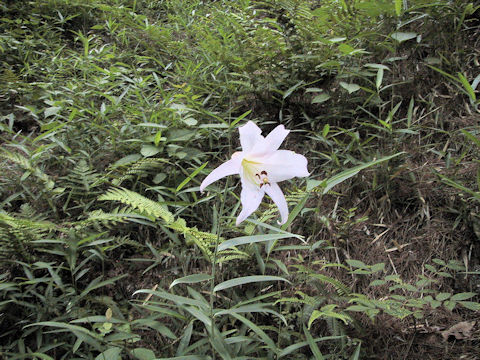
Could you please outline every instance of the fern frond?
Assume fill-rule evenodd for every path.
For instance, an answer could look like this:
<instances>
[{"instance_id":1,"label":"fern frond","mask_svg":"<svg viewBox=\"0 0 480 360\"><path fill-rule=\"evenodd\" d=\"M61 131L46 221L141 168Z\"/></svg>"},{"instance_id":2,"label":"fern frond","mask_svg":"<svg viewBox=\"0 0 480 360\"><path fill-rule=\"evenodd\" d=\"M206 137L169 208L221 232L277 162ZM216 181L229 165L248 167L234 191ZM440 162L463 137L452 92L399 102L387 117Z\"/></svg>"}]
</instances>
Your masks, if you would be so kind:
<instances>
[{"instance_id":1,"label":"fern frond","mask_svg":"<svg viewBox=\"0 0 480 360\"><path fill-rule=\"evenodd\" d=\"M207 232L200 231L195 227L189 227L184 219L179 217L175 219L173 214L163 205L145 197L135 192L122 188L112 188L105 194L99 197L98 200L118 201L130 207L130 209L124 209L120 214L117 210L112 213L105 213L102 211L97 211L90 213L90 217L86 221L109 223L122 222L127 220L141 222L140 219L154 221L160 218L165 222L165 226L184 236L186 242L189 246L195 244L201 251L205 258L211 262L214 262L214 251L217 240L217 235ZM236 249L230 249L219 252L217 262L224 262L236 259L247 259L249 255ZM151 217L142 219L141 215ZM127 215L126 211L130 211ZM220 241L225 240L221 238Z\"/></svg>"},{"instance_id":2,"label":"fern frond","mask_svg":"<svg viewBox=\"0 0 480 360\"><path fill-rule=\"evenodd\" d=\"M339 296L343 296L351 294L351 292L350 288L341 282L331 277L321 274L310 274L309 276L313 278L317 279L324 283L328 284L334 287L337 292Z\"/></svg>"},{"instance_id":3,"label":"fern frond","mask_svg":"<svg viewBox=\"0 0 480 360\"><path fill-rule=\"evenodd\" d=\"M151 219L141 215L133 209L127 208L119 209L118 207L107 213L101 210L97 210L90 212L88 218L84 220L74 223L75 226L80 226L82 227L92 225L96 227L100 225L104 227L110 228L115 225L119 223L123 223L127 221L135 221L133 222L140 220L143 224L147 221L151 221Z\"/></svg>"},{"instance_id":4,"label":"fern frond","mask_svg":"<svg viewBox=\"0 0 480 360\"><path fill-rule=\"evenodd\" d=\"M16 217L8 214L4 212L0 212L0 255L7 257L20 256L26 259L31 259L32 257L31 251L29 251L29 247L32 242L38 240L43 239L45 235L56 229L56 225L45 221L37 221Z\"/></svg>"},{"instance_id":5,"label":"fern frond","mask_svg":"<svg viewBox=\"0 0 480 360\"><path fill-rule=\"evenodd\" d=\"M113 185L121 185L125 181L129 180L135 177L143 177L151 175L156 172L156 171L165 167L165 163L168 163L168 161L163 159L157 158L145 158L139 160L132 164L124 174L124 175L117 179L113 180Z\"/></svg>"},{"instance_id":6,"label":"fern frond","mask_svg":"<svg viewBox=\"0 0 480 360\"><path fill-rule=\"evenodd\" d=\"M100 196L97 200L118 201L140 211L142 213L153 217L156 219L160 218L168 224L174 221L174 215L164 206L135 192L122 188L112 188L105 194Z\"/></svg>"},{"instance_id":7,"label":"fern frond","mask_svg":"<svg viewBox=\"0 0 480 360\"><path fill-rule=\"evenodd\" d=\"M6 150L2 149L0 156L16 164L26 171L32 174L44 183L47 189L51 190L54 188L55 184L53 180L37 166L33 164L31 160L17 153L13 153Z\"/></svg>"},{"instance_id":8,"label":"fern frond","mask_svg":"<svg viewBox=\"0 0 480 360\"><path fill-rule=\"evenodd\" d=\"M82 195L83 198L87 195L98 195L100 190L93 190L107 181L103 176L98 173L83 159L81 159L70 172L67 176L60 178L64 181L62 184L63 187L71 189L71 193L75 195Z\"/></svg>"}]
</instances>

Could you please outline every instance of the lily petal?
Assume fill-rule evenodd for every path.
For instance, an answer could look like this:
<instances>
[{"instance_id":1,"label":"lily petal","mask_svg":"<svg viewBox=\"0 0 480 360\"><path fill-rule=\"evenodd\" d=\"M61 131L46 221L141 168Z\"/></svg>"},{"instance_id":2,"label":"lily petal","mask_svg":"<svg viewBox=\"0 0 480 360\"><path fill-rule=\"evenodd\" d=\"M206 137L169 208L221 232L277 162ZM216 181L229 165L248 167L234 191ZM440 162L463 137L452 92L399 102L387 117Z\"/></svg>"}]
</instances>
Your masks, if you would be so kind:
<instances>
[{"instance_id":1,"label":"lily petal","mask_svg":"<svg viewBox=\"0 0 480 360\"><path fill-rule=\"evenodd\" d=\"M256 210L259 206L263 198L264 194L264 190L246 184L242 181L241 201L242 205L242 210L236 220L236 224L237 226L242 222Z\"/></svg>"},{"instance_id":2,"label":"lily petal","mask_svg":"<svg viewBox=\"0 0 480 360\"><path fill-rule=\"evenodd\" d=\"M309 175L307 168L307 160L304 156L288 150L279 150L270 155L257 160L262 163L262 166L267 173L270 182L279 182L290 179L294 177L305 177Z\"/></svg>"},{"instance_id":3,"label":"lily petal","mask_svg":"<svg viewBox=\"0 0 480 360\"><path fill-rule=\"evenodd\" d=\"M261 130L256 124L249 120L245 125L239 128L240 138L240 142L242 147L242 151L247 152L251 150L255 144L264 139L261 134Z\"/></svg>"},{"instance_id":4,"label":"lily petal","mask_svg":"<svg viewBox=\"0 0 480 360\"><path fill-rule=\"evenodd\" d=\"M277 206L279 210L281 217L281 222L277 222L281 225L285 224L288 219L288 206L284 195L278 184L272 182L271 184L264 187L266 192Z\"/></svg>"},{"instance_id":5,"label":"lily petal","mask_svg":"<svg viewBox=\"0 0 480 360\"><path fill-rule=\"evenodd\" d=\"M263 141L258 141L252 149L252 154L260 156L266 155L275 152L280 146L288 134L289 134L290 130L286 130L283 125L279 125L267 135Z\"/></svg>"},{"instance_id":6,"label":"lily petal","mask_svg":"<svg viewBox=\"0 0 480 360\"><path fill-rule=\"evenodd\" d=\"M200 191L204 192L203 191L207 186L216 181L226 176L235 174L239 174L242 160L242 156L233 156L231 160L229 160L218 167L211 172L203 181L200 186Z\"/></svg>"}]
</instances>

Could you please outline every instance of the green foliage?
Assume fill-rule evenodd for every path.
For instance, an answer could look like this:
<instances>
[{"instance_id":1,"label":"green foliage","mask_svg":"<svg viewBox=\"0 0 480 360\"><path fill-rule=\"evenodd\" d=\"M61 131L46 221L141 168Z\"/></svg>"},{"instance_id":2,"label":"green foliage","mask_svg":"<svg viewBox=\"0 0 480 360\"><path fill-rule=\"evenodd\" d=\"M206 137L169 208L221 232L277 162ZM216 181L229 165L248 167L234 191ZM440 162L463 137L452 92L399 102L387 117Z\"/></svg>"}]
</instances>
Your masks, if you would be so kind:
<instances>
[{"instance_id":1,"label":"green foliage","mask_svg":"<svg viewBox=\"0 0 480 360\"><path fill-rule=\"evenodd\" d=\"M407 321L435 325L440 311L444 327L451 313L468 320L479 309L477 255L480 226L478 211L480 188L478 124L474 120L479 111L478 36L478 5L469 1L305 0L256 1L38 0L1 2L0 7L0 297L0 357L43 359L266 358L365 359L376 351L371 329L386 337L385 344L396 344L395 329L402 328L401 338L414 342ZM280 123L292 130L285 146L309 157L309 180L282 184L291 213L286 224L277 228L278 210L267 199L241 228L232 226L239 207L237 185L218 188L200 195L198 185L208 171L231 156L238 144L237 128L249 118L266 129ZM397 325L382 333L385 316ZM437 356L459 357L455 349Z\"/></svg>"}]
</instances>

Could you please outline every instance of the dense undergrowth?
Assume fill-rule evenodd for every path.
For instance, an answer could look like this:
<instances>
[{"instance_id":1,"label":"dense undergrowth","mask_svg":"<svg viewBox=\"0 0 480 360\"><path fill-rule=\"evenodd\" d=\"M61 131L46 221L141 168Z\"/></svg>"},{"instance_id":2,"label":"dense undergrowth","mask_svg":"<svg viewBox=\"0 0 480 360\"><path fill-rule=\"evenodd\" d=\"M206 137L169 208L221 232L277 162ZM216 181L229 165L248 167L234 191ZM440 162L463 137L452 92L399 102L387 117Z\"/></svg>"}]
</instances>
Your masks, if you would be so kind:
<instances>
[{"instance_id":1,"label":"dense undergrowth","mask_svg":"<svg viewBox=\"0 0 480 360\"><path fill-rule=\"evenodd\" d=\"M288 0L264 1L40 0L1 2L0 7L0 343L1 359L278 359L428 359L479 359L480 226L479 110L480 8L478 1ZM230 157L239 145L237 127L252 119L266 132L280 123L292 131L284 146L308 157L311 176L283 184L291 212L287 225L277 227L278 210L266 199L251 219L237 228L234 221L240 207L238 179L215 183L202 195L198 186L209 171Z\"/></svg>"}]
</instances>

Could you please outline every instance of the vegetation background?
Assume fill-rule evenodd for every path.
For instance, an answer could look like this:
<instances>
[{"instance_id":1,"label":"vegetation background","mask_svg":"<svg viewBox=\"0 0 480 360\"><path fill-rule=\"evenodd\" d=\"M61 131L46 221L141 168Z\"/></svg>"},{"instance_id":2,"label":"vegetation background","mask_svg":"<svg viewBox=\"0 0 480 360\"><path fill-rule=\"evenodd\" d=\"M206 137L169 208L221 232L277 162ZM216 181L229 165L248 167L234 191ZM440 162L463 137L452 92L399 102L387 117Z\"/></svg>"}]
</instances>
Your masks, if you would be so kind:
<instances>
[{"instance_id":1,"label":"vegetation background","mask_svg":"<svg viewBox=\"0 0 480 360\"><path fill-rule=\"evenodd\" d=\"M0 5L0 358L6 359L423 359L479 359L480 219L480 127L480 2L460 0L301 0L229 1L133 0L5 0ZM267 132L280 123L292 130L284 146L308 157L311 177L284 183L291 214L286 226L277 227L277 209L266 199L254 216L240 227L234 227L240 204L238 178L214 184L206 194L199 194L199 184L209 171L228 158L239 145L237 127L251 119Z\"/></svg>"}]
</instances>

